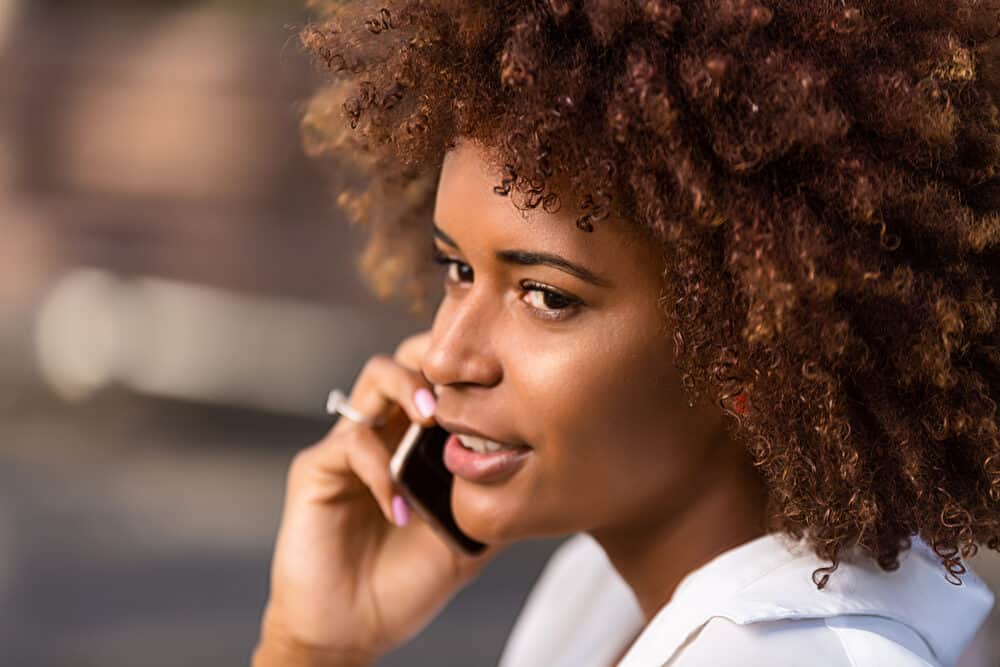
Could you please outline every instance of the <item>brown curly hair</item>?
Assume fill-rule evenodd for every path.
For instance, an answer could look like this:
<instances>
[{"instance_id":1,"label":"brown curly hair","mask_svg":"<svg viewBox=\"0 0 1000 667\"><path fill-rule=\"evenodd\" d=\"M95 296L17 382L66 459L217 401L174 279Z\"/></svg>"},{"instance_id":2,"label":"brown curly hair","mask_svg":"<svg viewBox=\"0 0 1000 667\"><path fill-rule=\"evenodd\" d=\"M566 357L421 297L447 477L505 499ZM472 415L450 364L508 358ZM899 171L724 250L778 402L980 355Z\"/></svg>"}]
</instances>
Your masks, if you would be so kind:
<instances>
[{"instance_id":1,"label":"brown curly hair","mask_svg":"<svg viewBox=\"0 0 1000 667\"><path fill-rule=\"evenodd\" d=\"M642 0L403 0L375 3L310 0L317 18L299 32L305 49L332 74L304 115L304 141L310 153L345 160L363 180L341 184L339 203L371 232L361 265L379 295L407 293L421 310L430 269L427 240L437 175L444 155L463 136L490 146L502 178L494 190L523 206L553 211L570 198L580 230L620 219L636 225L665 249L662 308L674 331L675 359L692 403L707 395L725 411L767 482L775 521L833 565L813 572L815 585L823 588L844 550L858 543L889 571L916 534L933 548L956 586L978 543L1000 552L1000 317L997 294L1000 273L1000 4L995 0L884 0Z\"/></svg>"}]
</instances>

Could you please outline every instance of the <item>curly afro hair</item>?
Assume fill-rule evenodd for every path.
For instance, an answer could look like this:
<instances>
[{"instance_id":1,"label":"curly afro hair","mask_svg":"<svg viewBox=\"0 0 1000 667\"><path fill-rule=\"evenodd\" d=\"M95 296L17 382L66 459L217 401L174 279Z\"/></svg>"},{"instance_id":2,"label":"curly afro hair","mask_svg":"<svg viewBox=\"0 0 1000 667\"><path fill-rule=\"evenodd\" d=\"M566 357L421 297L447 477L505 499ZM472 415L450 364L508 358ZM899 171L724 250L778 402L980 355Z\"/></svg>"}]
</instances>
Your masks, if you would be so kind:
<instances>
[{"instance_id":1,"label":"curly afro hair","mask_svg":"<svg viewBox=\"0 0 1000 667\"><path fill-rule=\"evenodd\" d=\"M407 293L422 311L429 277L429 228L437 175L445 152L464 136L490 147L500 178L494 190L521 206L555 210L569 201L581 234L600 224L634 224L664 248L662 309L674 332L675 359L692 405L706 395L723 409L769 486L772 521L832 564L813 572L813 582L822 589L846 549L859 544L886 570L894 570L915 534L931 546L956 586L980 543L1000 552L1000 303L1000 2L983 0L405 0L373 3L311 0L316 18L299 32L304 47L329 74L303 117L304 142L312 154L346 161L357 179L338 188L340 205L371 233L361 264L379 296Z\"/></svg>"}]
</instances>

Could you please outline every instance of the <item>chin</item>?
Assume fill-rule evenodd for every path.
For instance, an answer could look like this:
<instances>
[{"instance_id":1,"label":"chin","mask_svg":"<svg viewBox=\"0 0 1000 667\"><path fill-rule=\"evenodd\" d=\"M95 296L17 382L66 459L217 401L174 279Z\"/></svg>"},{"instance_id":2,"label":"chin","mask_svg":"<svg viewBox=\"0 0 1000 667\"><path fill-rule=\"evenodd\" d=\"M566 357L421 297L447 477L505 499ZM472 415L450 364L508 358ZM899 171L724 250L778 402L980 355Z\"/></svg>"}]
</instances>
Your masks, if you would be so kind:
<instances>
[{"instance_id":1,"label":"chin","mask_svg":"<svg viewBox=\"0 0 1000 667\"><path fill-rule=\"evenodd\" d=\"M468 536L486 544L503 544L528 539L541 539L566 536L580 528L569 524L565 512L541 512L544 506L537 502L524 502L525 498L537 498L537 493L523 493L524 488L507 484L493 485L482 485L455 478L451 498L452 507L457 525Z\"/></svg>"},{"instance_id":2,"label":"chin","mask_svg":"<svg viewBox=\"0 0 1000 667\"><path fill-rule=\"evenodd\" d=\"M487 544L505 543L524 538L520 504L509 494L510 488L505 485L482 485L455 478L452 490L451 501L456 523L462 531L472 538Z\"/></svg>"}]
</instances>

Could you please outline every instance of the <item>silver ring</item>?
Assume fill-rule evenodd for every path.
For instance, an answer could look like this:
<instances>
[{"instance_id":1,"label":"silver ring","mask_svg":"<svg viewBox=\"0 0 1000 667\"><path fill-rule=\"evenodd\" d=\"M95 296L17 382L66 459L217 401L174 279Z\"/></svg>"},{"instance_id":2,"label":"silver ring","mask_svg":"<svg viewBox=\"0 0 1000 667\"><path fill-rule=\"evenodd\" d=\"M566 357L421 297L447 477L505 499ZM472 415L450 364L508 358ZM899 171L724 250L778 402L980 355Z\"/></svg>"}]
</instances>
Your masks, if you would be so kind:
<instances>
[{"instance_id":1,"label":"silver ring","mask_svg":"<svg viewBox=\"0 0 1000 667\"><path fill-rule=\"evenodd\" d=\"M328 414L339 414L359 424L372 428L376 428L382 425L382 421L378 419L367 417L361 414L348 404L348 398L340 389L333 389L329 394L326 406L326 410Z\"/></svg>"}]
</instances>

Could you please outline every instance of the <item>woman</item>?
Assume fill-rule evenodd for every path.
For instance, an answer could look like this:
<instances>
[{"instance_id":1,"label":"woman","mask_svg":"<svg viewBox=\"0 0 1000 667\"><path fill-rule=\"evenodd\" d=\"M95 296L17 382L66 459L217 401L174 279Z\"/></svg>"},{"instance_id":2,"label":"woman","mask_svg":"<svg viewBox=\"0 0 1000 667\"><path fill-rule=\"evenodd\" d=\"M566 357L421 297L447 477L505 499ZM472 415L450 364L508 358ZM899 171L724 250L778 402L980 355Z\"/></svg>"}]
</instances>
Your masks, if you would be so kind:
<instances>
[{"instance_id":1,"label":"woman","mask_svg":"<svg viewBox=\"0 0 1000 667\"><path fill-rule=\"evenodd\" d=\"M423 307L431 242L446 288L430 330L367 362L350 394L351 413L292 462L255 666L368 665L414 636L503 546L528 537L575 535L553 559L519 618L504 654L505 664L739 665L952 665L993 604L993 596L963 563L981 544L1000 550L1000 447L996 401L1000 393L1000 175L1000 93L996 49L1000 9L975 0L875 3L625 0L471 2L416 0L380 4L319 2L324 21L303 31L304 42L337 76L306 115L307 141L314 153L339 157L367 179L345 186L339 203L372 233L362 262L378 294L406 293ZM452 552L395 494L387 469L391 453L411 420L523 450L518 465L486 480L458 469L451 500L458 526L490 547L477 559Z\"/></svg>"}]
</instances>

